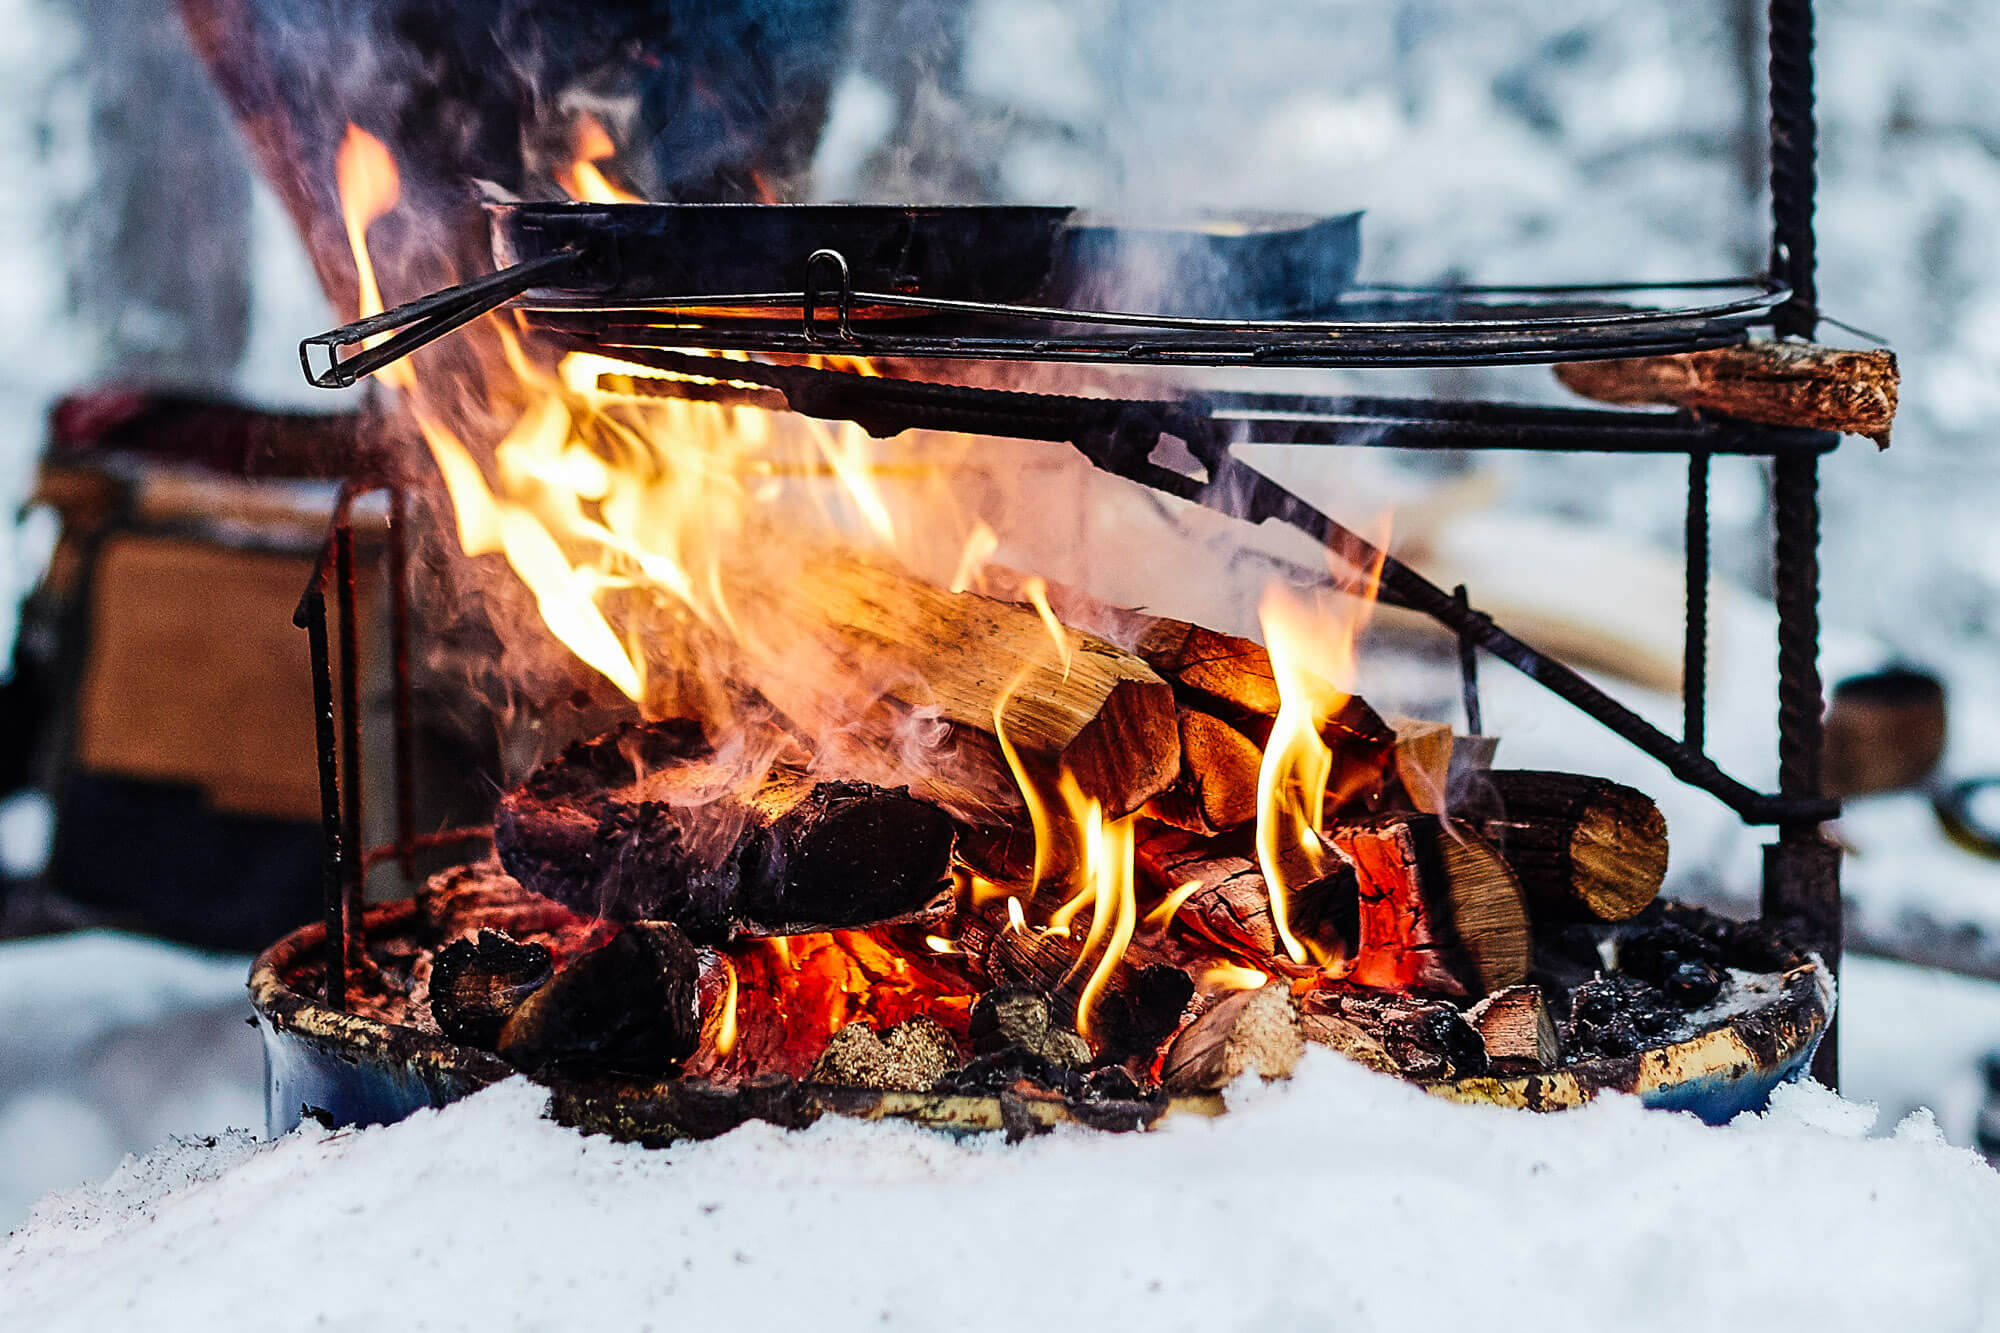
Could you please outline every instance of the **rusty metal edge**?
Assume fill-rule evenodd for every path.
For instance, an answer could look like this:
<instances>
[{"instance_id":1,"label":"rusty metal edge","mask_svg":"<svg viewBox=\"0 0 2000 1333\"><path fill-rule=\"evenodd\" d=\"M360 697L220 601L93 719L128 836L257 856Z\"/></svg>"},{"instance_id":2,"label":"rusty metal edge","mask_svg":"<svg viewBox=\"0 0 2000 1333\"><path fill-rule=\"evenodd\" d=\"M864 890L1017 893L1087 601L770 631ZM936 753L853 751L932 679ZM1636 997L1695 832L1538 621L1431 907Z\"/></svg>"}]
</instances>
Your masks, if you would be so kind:
<instances>
[{"instance_id":1,"label":"rusty metal edge","mask_svg":"<svg viewBox=\"0 0 2000 1333\"><path fill-rule=\"evenodd\" d=\"M1041 1132L1069 1122L1109 1130L1146 1130L1172 1117L1217 1117L1227 1109L1220 1094L1184 1095L1099 1107L1069 1104L1059 1097L951 1095L785 1083L746 1091L718 1114L700 1105L707 1086L679 1079L654 1083L555 1080L550 1113L563 1124L629 1141L660 1144L720 1132L751 1118L799 1127L827 1114L866 1120L896 1119L956 1134ZM1783 991L1769 1003L1688 1040L1623 1058L1605 1058L1556 1072L1505 1078L1480 1077L1417 1085L1446 1101L1548 1111L1577 1107L1608 1091L1664 1099L1694 1084L1727 1084L1760 1077L1774 1084L1804 1065L1825 1029L1832 1010L1832 990L1824 965L1814 958L1784 974ZM413 1071L441 1104L508 1078L519 1072L495 1056L416 1029L331 1010L285 985L284 975L317 959L324 926L314 923L284 938L255 961L248 985L269 1041L287 1036L351 1066L371 1063ZM369 934L376 939L410 923L417 909L404 899L369 910Z\"/></svg>"}]
</instances>

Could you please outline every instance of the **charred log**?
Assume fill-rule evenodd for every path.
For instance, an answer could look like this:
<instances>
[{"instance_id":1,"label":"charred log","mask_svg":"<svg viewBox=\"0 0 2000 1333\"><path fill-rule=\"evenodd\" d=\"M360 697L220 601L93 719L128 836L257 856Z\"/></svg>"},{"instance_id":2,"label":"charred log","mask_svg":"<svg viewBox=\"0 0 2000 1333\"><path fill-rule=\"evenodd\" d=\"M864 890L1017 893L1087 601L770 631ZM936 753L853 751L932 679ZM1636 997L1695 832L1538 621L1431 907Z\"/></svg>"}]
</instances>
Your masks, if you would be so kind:
<instances>
[{"instance_id":1,"label":"charred log","mask_svg":"<svg viewBox=\"0 0 2000 1333\"><path fill-rule=\"evenodd\" d=\"M1310 991L1305 1000L1307 1034L1317 1040L1327 1040L1327 1029L1315 1023L1315 1015L1333 1019L1351 1030L1358 1030L1386 1055L1400 1075L1420 1082L1479 1076L1489 1072L1490 1064L1481 1036L1451 1004L1418 996L1337 986ZM1338 1038L1327 1043L1341 1048ZM1358 1055L1366 1064L1373 1061Z\"/></svg>"},{"instance_id":2,"label":"charred log","mask_svg":"<svg viewBox=\"0 0 2000 1333\"><path fill-rule=\"evenodd\" d=\"M498 1042L502 1028L522 1003L551 978L554 970L553 956L546 946L536 943L519 943L496 931L482 930L475 941L458 939L434 955L429 977L429 1003L438 1028L449 1039L489 1050Z\"/></svg>"},{"instance_id":3,"label":"charred log","mask_svg":"<svg viewBox=\"0 0 2000 1333\"><path fill-rule=\"evenodd\" d=\"M575 1070L657 1077L674 1072L697 1048L700 1031L697 991L699 967L696 951L678 927L666 922L634 922L606 944L574 960L514 1010L500 1032L497 1053L523 1071Z\"/></svg>"},{"instance_id":4,"label":"charred log","mask_svg":"<svg viewBox=\"0 0 2000 1333\"><path fill-rule=\"evenodd\" d=\"M1195 886L1182 901L1173 919L1202 937L1261 966L1284 968L1283 948L1272 916L1268 883L1255 861L1180 830L1142 826L1135 843L1135 862L1141 874L1164 893L1171 893L1191 884ZM1293 893L1288 903L1288 923L1295 937L1318 944L1332 953L1348 953L1359 936L1355 877L1352 865L1342 858L1332 870Z\"/></svg>"},{"instance_id":5,"label":"charred log","mask_svg":"<svg viewBox=\"0 0 2000 1333\"><path fill-rule=\"evenodd\" d=\"M572 747L502 799L496 817L496 844L505 867L525 886L577 910L620 920L670 920L704 942L719 942L739 933L771 935L868 924L915 912L935 895L948 877L954 832L944 810L901 791L848 782L822 782L791 769L776 769L754 790L690 806L671 798L679 791L702 788L707 746L683 727L629 725Z\"/></svg>"},{"instance_id":6,"label":"charred log","mask_svg":"<svg viewBox=\"0 0 2000 1333\"><path fill-rule=\"evenodd\" d=\"M1484 830L1519 876L1522 887L1539 914L1551 920L1580 917L1616 922L1636 915L1657 896L1668 865L1667 825L1656 804L1641 792L1618 783L1578 774L1527 770L1494 770L1489 777L1503 811L1499 818L1485 822Z\"/></svg>"}]
</instances>

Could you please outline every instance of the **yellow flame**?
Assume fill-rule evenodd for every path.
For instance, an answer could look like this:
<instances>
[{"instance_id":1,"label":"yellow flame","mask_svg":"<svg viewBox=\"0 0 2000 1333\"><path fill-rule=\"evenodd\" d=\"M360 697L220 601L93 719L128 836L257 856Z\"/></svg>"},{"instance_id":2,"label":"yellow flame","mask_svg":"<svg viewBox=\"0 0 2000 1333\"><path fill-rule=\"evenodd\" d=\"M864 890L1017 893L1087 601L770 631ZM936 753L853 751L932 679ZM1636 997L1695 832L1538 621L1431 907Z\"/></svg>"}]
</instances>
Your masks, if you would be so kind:
<instances>
[{"instance_id":1,"label":"yellow flame","mask_svg":"<svg viewBox=\"0 0 2000 1333\"><path fill-rule=\"evenodd\" d=\"M1164 930L1192 894L1201 887L1201 880L1190 880L1178 886L1164 898L1143 920L1144 926L1150 930Z\"/></svg>"},{"instance_id":2,"label":"yellow flame","mask_svg":"<svg viewBox=\"0 0 2000 1333\"><path fill-rule=\"evenodd\" d=\"M1373 578L1367 596L1317 608L1277 585L1268 590L1260 606L1260 617L1280 696L1280 707L1259 766L1256 841L1259 864L1266 880L1275 931L1284 953L1295 963L1306 964L1308 953L1290 927L1291 896L1328 871L1328 854L1322 838L1326 789L1333 770L1333 754L1320 731L1349 702L1356 644L1372 602Z\"/></svg>"},{"instance_id":3,"label":"yellow flame","mask_svg":"<svg viewBox=\"0 0 2000 1333\"><path fill-rule=\"evenodd\" d=\"M1006 901L1006 909L1008 917L1008 928L1015 933L1022 933L1026 928L1026 920L1024 910L1019 899L1010 895Z\"/></svg>"},{"instance_id":4,"label":"yellow flame","mask_svg":"<svg viewBox=\"0 0 2000 1333\"><path fill-rule=\"evenodd\" d=\"M596 164L614 157L617 149L609 134L595 117L587 113L579 117L574 160L570 166L555 173L558 184L575 200L596 203L627 203L644 202L641 198L612 184Z\"/></svg>"},{"instance_id":5,"label":"yellow flame","mask_svg":"<svg viewBox=\"0 0 2000 1333\"><path fill-rule=\"evenodd\" d=\"M395 207L400 198L400 177L392 157L380 140L350 123L336 155L336 177L347 237L356 264L358 283L358 317L365 318L382 312L385 308L366 241L367 227ZM413 372L405 360L377 372L386 381L406 391L414 385ZM369 348L390 335L384 333L362 341Z\"/></svg>"},{"instance_id":6,"label":"yellow flame","mask_svg":"<svg viewBox=\"0 0 2000 1333\"><path fill-rule=\"evenodd\" d=\"M1063 681L1068 681L1072 666L1072 650L1069 633L1057 618L1049 602L1046 581L1037 576L1026 580L1024 591L1050 635L1060 662Z\"/></svg>"},{"instance_id":7,"label":"yellow flame","mask_svg":"<svg viewBox=\"0 0 2000 1333\"><path fill-rule=\"evenodd\" d=\"M1259 989L1270 980L1269 974L1255 968L1238 964L1222 963L1205 968L1198 978L1198 985L1205 990L1246 990Z\"/></svg>"},{"instance_id":8,"label":"yellow flame","mask_svg":"<svg viewBox=\"0 0 2000 1333\"><path fill-rule=\"evenodd\" d=\"M1026 806L1034 839L1034 853L1029 890L1031 895L1046 881L1053 852L1054 827L1047 808L1018 751L1008 736L1004 720L1005 711L1033 669L1031 664L1022 668L1002 690L995 703L993 713L995 739Z\"/></svg>"},{"instance_id":9,"label":"yellow flame","mask_svg":"<svg viewBox=\"0 0 2000 1333\"><path fill-rule=\"evenodd\" d=\"M961 593L976 587L984 569L998 549L999 539L993 529L982 519L975 522L966 539L957 568L949 585L950 592Z\"/></svg>"},{"instance_id":10,"label":"yellow flame","mask_svg":"<svg viewBox=\"0 0 2000 1333\"><path fill-rule=\"evenodd\" d=\"M738 977L733 964L726 958L722 960L727 983L715 1045L716 1053L726 1056L732 1052L738 1039L737 1009L738 991Z\"/></svg>"},{"instance_id":11,"label":"yellow flame","mask_svg":"<svg viewBox=\"0 0 2000 1333\"><path fill-rule=\"evenodd\" d=\"M955 954L961 952L955 942L937 935L925 935L925 946L935 953L942 954Z\"/></svg>"}]
</instances>

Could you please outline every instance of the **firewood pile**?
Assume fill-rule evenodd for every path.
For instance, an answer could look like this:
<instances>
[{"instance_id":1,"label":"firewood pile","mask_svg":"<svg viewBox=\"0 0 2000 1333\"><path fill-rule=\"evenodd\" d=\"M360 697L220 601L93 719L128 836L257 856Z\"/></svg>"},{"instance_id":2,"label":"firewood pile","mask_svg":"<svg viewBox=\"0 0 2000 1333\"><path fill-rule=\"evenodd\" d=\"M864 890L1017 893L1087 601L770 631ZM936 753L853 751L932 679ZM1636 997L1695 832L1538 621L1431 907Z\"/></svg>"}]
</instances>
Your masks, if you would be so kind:
<instances>
[{"instance_id":1,"label":"firewood pile","mask_svg":"<svg viewBox=\"0 0 2000 1333\"><path fill-rule=\"evenodd\" d=\"M1464 786L1446 727L1386 720L1354 696L1316 721L1326 758L1317 831L1273 843L1266 758L1285 703L1270 655L1256 642L1130 612L1065 611L1104 632L1061 627L1068 661L1049 664L1050 605L906 586L871 572L855 612L828 632L882 641L924 667L931 705L953 730L943 767L898 788L819 772L802 742L751 781L731 783L703 726L686 720L633 722L570 746L499 800L492 857L435 876L419 896L426 937L412 954L376 960L365 1004L379 1017L437 1031L549 1081L676 1082L682 1099L790 1083L950 1096L1055 1097L1110 1117L1167 1097L1217 1091L1247 1072L1278 1079L1316 1042L1381 1072L1421 1082L1552 1071L1689 1037L1745 973L1783 971L1793 954L1761 930L1655 900L1667 865L1667 826L1649 797L1608 780L1555 772L1484 772L1477 815L1455 813L1441 795ZM949 795L1002 788L1011 773L1023 798L1012 810ZM1058 818L1056 790L1084 803L1086 819Z\"/></svg>"}]
</instances>

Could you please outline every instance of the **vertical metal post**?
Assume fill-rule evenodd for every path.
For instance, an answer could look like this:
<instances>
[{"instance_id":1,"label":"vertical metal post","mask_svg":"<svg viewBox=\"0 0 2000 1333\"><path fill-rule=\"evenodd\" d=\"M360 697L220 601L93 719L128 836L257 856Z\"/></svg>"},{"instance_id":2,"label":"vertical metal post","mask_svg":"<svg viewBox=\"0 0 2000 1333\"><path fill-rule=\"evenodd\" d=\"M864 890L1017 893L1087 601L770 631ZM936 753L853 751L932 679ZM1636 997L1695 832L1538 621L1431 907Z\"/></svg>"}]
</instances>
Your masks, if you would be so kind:
<instances>
[{"instance_id":1,"label":"vertical metal post","mask_svg":"<svg viewBox=\"0 0 2000 1333\"><path fill-rule=\"evenodd\" d=\"M1779 786L1785 796L1821 795L1822 687L1818 666L1818 544L1817 456L1801 452L1779 454L1774 461L1775 587L1779 668L1778 706ZM1840 850L1811 823L1781 824L1778 842L1765 847L1763 913L1768 918L1789 918L1803 926L1807 940L1838 974L1843 931L1840 891ZM1814 1075L1829 1086L1838 1086L1837 1032L1829 1027L1814 1063Z\"/></svg>"},{"instance_id":2,"label":"vertical metal post","mask_svg":"<svg viewBox=\"0 0 2000 1333\"><path fill-rule=\"evenodd\" d=\"M340 717L343 871L341 892L346 971L350 977L362 965L364 953L362 816L358 633L353 560L353 534L345 503L340 504L334 520L335 579L339 613L340 669Z\"/></svg>"},{"instance_id":3,"label":"vertical metal post","mask_svg":"<svg viewBox=\"0 0 2000 1333\"><path fill-rule=\"evenodd\" d=\"M396 839L399 867L406 891L415 891L414 806L414 721L409 647L410 623L407 535L407 498L401 484L391 484L390 491L390 525L387 537L387 575L390 597L390 627L393 674L393 758Z\"/></svg>"},{"instance_id":4,"label":"vertical metal post","mask_svg":"<svg viewBox=\"0 0 2000 1333\"><path fill-rule=\"evenodd\" d=\"M1811 337L1817 321L1814 220L1816 185L1816 133L1813 60L1814 24L1811 0L1769 0L1769 77L1771 140L1770 178L1773 215L1772 273L1791 287L1791 298L1774 313L1775 329L1781 335Z\"/></svg>"},{"instance_id":5,"label":"vertical metal post","mask_svg":"<svg viewBox=\"0 0 2000 1333\"><path fill-rule=\"evenodd\" d=\"M1684 719L1683 738L1689 749L1700 754L1705 748L1705 710L1708 622L1708 596L1710 545L1709 496L1710 454L1699 450L1690 452L1685 532L1685 629L1682 691Z\"/></svg>"},{"instance_id":6,"label":"vertical metal post","mask_svg":"<svg viewBox=\"0 0 2000 1333\"><path fill-rule=\"evenodd\" d=\"M293 622L308 631L310 664L313 682L317 764L319 779L323 844L322 869L325 973L324 1000L328 1007L339 1011L346 1008L346 971L341 819L336 757L333 692L329 652L326 604L322 584L323 570L316 568Z\"/></svg>"},{"instance_id":7,"label":"vertical metal post","mask_svg":"<svg viewBox=\"0 0 2000 1333\"><path fill-rule=\"evenodd\" d=\"M1461 632L1458 638L1458 647L1460 662L1462 696L1468 736L1484 735L1477 675L1477 643L1469 633ZM1454 597L1461 608L1469 611L1469 597L1467 587L1461 583L1454 590Z\"/></svg>"}]
</instances>

